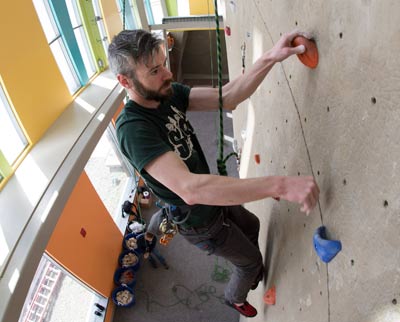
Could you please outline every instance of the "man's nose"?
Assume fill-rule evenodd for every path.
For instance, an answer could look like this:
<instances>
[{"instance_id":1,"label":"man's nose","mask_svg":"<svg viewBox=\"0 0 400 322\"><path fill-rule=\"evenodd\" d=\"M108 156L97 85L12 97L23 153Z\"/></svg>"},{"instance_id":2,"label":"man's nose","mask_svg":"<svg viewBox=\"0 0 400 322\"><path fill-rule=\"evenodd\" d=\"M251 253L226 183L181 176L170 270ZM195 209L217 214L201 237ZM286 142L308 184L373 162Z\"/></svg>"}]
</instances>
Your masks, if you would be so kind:
<instances>
[{"instance_id":1,"label":"man's nose","mask_svg":"<svg viewBox=\"0 0 400 322\"><path fill-rule=\"evenodd\" d=\"M164 67L164 77L165 81L167 79L171 79L173 75L172 73L168 68Z\"/></svg>"}]
</instances>

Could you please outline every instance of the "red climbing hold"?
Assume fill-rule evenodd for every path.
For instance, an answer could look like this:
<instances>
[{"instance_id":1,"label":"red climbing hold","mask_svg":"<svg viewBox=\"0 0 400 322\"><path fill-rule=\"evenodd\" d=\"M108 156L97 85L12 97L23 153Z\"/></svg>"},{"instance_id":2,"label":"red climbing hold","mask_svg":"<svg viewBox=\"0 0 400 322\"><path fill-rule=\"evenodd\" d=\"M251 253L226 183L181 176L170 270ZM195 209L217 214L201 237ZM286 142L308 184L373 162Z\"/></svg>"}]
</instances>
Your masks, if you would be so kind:
<instances>
[{"instance_id":1,"label":"red climbing hold","mask_svg":"<svg viewBox=\"0 0 400 322\"><path fill-rule=\"evenodd\" d=\"M231 30L229 26L226 26L225 29L225 34L228 36L232 35L231 34Z\"/></svg>"},{"instance_id":2,"label":"red climbing hold","mask_svg":"<svg viewBox=\"0 0 400 322\"><path fill-rule=\"evenodd\" d=\"M260 164L260 155L259 154L255 154L254 157L256 164Z\"/></svg>"},{"instance_id":3,"label":"red climbing hold","mask_svg":"<svg viewBox=\"0 0 400 322\"><path fill-rule=\"evenodd\" d=\"M308 67L312 68L316 68L318 64L319 57L318 54L318 50L314 40L310 40L302 36L297 36L292 42L292 47L296 47L300 45L304 45L306 49L304 53L303 54L299 54L297 55L299 59L302 63Z\"/></svg>"},{"instance_id":4,"label":"red climbing hold","mask_svg":"<svg viewBox=\"0 0 400 322\"><path fill-rule=\"evenodd\" d=\"M276 290L275 286L272 286L269 290L268 289L264 295L263 299L265 304L271 305L275 305L276 301Z\"/></svg>"}]
</instances>

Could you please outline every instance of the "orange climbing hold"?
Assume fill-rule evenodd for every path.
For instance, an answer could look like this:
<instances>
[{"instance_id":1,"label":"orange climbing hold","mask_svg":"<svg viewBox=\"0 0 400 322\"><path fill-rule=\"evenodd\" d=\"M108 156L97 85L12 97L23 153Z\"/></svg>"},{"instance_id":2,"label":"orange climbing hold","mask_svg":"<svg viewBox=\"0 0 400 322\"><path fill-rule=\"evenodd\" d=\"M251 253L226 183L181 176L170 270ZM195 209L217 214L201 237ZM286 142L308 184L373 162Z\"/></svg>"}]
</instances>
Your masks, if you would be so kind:
<instances>
[{"instance_id":1,"label":"orange climbing hold","mask_svg":"<svg viewBox=\"0 0 400 322\"><path fill-rule=\"evenodd\" d=\"M264 295L263 299L265 304L271 305L275 305L276 301L276 290L275 286L272 286L269 290L268 289Z\"/></svg>"},{"instance_id":2,"label":"orange climbing hold","mask_svg":"<svg viewBox=\"0 0 400 322\"><path fill-rule=\"evenodd\" d=\"M304 53L303 54L299 54L297 55L299 59L302 63L308 67L312 68L316 68L318 64L319 58L318 54L318 50L314 40L310 40L302 36L297 36L292 42L292 47L296 47L300 45L304 45L306 49Z\"/></svg>"},{"instance_id":3,"label":"orange climbing hold","mask_svg":"<svg viewBox=\"0 0 400 322\"><path fill-rule=\"evenodd\" d=\"M260 164L260 155L259 154L255 154L254 157L256 164Z\"/></svg>"}]
</instances>

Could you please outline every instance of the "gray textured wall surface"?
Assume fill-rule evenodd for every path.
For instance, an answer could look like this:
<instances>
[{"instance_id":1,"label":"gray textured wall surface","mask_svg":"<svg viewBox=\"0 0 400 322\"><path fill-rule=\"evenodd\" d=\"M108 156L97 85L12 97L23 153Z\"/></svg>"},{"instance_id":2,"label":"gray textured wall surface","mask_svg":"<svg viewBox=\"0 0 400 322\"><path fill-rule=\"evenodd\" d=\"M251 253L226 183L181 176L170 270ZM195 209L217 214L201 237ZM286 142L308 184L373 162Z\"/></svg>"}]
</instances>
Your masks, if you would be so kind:
<instances>
[{"instance_id":1,"label":"gray textured wall surface","mask_svg":"<svg viewBox=\"0 0 400 322\"><path fill-rule=\"evenodd\" d=\"M400 103L400 2L387 0L321 1L266 0L226 1L223 11L225 22L231 29L231 37L226 37L230 79L241 74L241 46L246 43L245 63L247 69L261 53L271 48L279 39L281 34L296 29L311 32L316 39L320 58L318 67L313 70L306 67L294 56L275 66L252 97L241 104L233 114L235 136L242 150L240 177L254 177L268 175L314 175L321 190L319 206L308 216L300 213L298 206L282 201L264 200L246 205L260 217L262 224L260 242L270 273L263 285L249 295L250 302L256 305L260 314L252 321L362 322L389 322L400 321L400 168L398 164L400 157L399 133ZM343 250L328 264L323 263L316 255L312 241L314 230L322 225L326 225L330 238L342 240ZM277 301L275 306L266 306L263 301L263 293L274 284L277 288ZM254 154L260 154L260 164L255 163Z\"/></svg>"}]
</instances>

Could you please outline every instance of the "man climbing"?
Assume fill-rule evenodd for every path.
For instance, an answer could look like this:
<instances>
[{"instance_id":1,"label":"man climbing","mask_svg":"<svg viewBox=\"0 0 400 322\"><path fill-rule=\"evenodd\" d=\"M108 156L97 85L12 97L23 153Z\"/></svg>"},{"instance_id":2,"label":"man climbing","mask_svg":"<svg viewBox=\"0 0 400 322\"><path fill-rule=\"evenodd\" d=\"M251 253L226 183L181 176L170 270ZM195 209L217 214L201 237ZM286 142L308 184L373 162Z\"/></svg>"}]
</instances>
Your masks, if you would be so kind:
<instances>
[{"instance_id":1,"label":"man climbing","mask_svg":"<svg viewBox=\"0 0 400 322\"><path fill-rule=\"evenodd\" d=\"M109 63L119 82L127 91L129 99L117 120L116 125L119 142L123 153L137 170L157 197L174 208L172 216L177 224L179 232L191 243L211 254L223 257L231 262L235 268L225 290L226 303L247 317L256 316L257 310L246 301L249 290L254 289L262 278L263 269L262 256L258 247L259 219L240 205L244 203L271 197L301 204L301 211L308 213L314 208L318 200L319 189L312 176L271 176L242 179L215 175L211 175L203 153L192 128L186 117L186 111L205 111L218 109L218 88L192 88L172 82L172 74L166 67L166 56L164 52L163 42L152 34L142 30L125 30L116 35L109 47ZM299 32L284 34L271 50L266 52L243 74L223 86L222 92L224 109L232 110L254 92L274 65L292 55L304 52L304 46L291 47L291 41L298 35L309 36Z\"/></svg>"}]
</instances>

